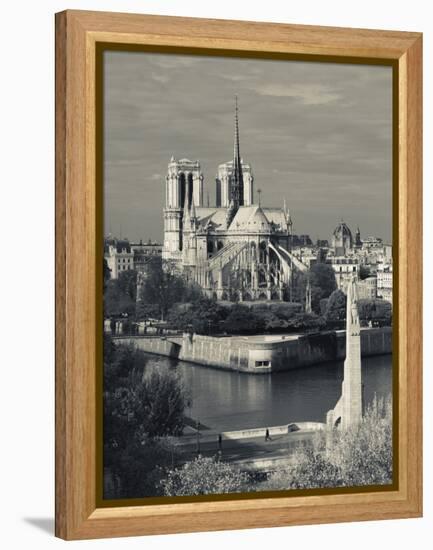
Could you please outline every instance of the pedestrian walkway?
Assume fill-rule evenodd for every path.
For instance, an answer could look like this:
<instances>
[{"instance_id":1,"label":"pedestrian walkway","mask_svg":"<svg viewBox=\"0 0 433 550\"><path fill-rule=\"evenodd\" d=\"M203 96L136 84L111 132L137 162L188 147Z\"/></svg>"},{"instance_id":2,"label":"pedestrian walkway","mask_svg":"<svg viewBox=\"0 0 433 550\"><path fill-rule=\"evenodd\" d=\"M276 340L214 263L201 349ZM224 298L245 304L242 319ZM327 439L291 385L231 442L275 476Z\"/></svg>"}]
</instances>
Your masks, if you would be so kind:
<instances>
[{"instance_id":1,"label":"pedestrian walkway","mask_svg":"<svg viewBox=\"0 0 433 550\"><path fill-rule=\"evenodd\" d=\"M199 437L194 439L188 437L188 441L182 441L182 438L178 438L176 446L182 451L182 455L188 460L192 459L199 454L203 456L218 456L222 459L229 462L245 461L245 462L269 460L283 457L287 457L296 446L310 441L318 429L299 429L288 433L287 427L285 433L273 433L273 429L269 427L269 439L266 439L266 428L255 429L252 436L248 436L235 438L222 437L220 442L218 435ZM245 435L245 431L240 433ZM256 433L260 430L260 434Z\"/></svg>"}]
</instances>

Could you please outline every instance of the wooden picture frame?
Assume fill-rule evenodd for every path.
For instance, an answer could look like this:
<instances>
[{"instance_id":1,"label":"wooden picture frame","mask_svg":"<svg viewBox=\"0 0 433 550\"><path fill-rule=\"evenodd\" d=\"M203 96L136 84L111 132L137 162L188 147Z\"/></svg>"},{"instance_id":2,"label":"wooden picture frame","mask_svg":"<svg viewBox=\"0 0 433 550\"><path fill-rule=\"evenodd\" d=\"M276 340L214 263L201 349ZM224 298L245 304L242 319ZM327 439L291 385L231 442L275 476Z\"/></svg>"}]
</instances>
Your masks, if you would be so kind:
<instances>
[{"instance_id":1,"label":"wooden picture frame","mask_svg":"<svg viewBox=\"0 0 433 550\"><path fill-rule=\"evenodd\" d=\"M64 539L76 539L217 530L414 517L422 515L422 113L422 37L421 33L352 29L80 11L71 10L56 14L56 535ZM105 43L123 44L127 48L142 47L178 51L183 48L203 53L353 62L386 63L394 68L394 176L395 182L394 219L398 248L395 255L398 321L395 340L398 358L398 387L396 431L398 478L390 491L327 492L268 498L214 500L108 507L100 506L97 499L98 455L97 417L100 404L96 390L98 382L96 363L102 359L97 339L102 330L102 314L96 305L102 284L99 224L102 192L97 185L97 157L101 154L95 122L99 105L96 99L97 66L95 62L99 46Z\"/></svg>"}]
</instances>

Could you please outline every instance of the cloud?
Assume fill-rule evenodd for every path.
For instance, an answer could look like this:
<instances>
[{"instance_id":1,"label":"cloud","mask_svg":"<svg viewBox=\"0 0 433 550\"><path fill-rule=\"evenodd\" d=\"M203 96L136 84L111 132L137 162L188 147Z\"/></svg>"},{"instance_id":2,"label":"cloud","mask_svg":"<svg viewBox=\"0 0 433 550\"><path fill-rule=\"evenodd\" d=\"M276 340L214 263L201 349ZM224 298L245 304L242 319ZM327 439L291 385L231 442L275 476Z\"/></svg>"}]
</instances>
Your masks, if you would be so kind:
<instances>
[{"instance_id":1,"label":"cloud","mask_svg":"<svg viewBox=\"0 0 433 550\"><path fill-rule=\"evenodd\" d=\"M163 227L164 179L170 157L199 159L204 175L205 195L209 191L211 203L215 201L215 176L218 164L231 159L233 148L234 94L239 95L241 148L242 157L253 166L256 186L263 188L262 203L267 206L282 204L284 196L292 205L297 231L326 237L341 216L386 238L391 232L392 131L392 77L388 67L209 57L122 52L106 54L105 188L106 198L105 218L107 226L118 227L132 239L149 238L161 240Z\"/></svg>"},{"instance_id":2,"label":"cloud","mask_svg":"<svg viewBox=\"0 0 433 550\"><path fill-rule=\"evenodd\" d=\"M244 75L236 74L220 74L219 76L224 79L234 82L241 82L247 80L248 80L248 76Z\"/></svg>"},{"instance_id":3,"label":"cloud","mask_svg":"<svg viewBox=\"0 0 433 550\"><path fill-rule=\"evenodd\" d=\"M200 62L202 58L192 55L174 55L156 54L152 54L149 58L151 64L164 70L169 70L173 69L186 68L194 65Z\"/></svg>"},{"instance_id":4,"label":"cloud","mask_svg":"<svg viewBox=\"0 0 433 550\"><path fill-rule=\"evenodd\" d=\"M157 82L164 84L168 82L169 82L170 78L168 75L169 74L161 74L153 73L152 75L152 79Z\"/></svg>"},{"instance_id":5,"label":"cloud","mask_svg":"<svg viewBox=\"0 0 433 550\"><path fill-rule=\"evenodd\" d=\"M295 84L291 85L275 84L266 84L256 89L256 91L259 95L266 96L293 98L305 105L324 105L335 102L343 97L330 87L322 85L309 85Z\"/></svg>"}]
</instances>

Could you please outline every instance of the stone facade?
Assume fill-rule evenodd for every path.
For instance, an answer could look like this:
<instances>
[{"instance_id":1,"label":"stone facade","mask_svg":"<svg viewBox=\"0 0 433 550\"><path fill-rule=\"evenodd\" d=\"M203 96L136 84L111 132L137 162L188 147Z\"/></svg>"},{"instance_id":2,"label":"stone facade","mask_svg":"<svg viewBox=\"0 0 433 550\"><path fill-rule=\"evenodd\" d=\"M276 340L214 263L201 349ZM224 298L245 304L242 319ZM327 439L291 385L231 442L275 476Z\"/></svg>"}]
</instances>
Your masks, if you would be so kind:
<instances>
[{"instance_id":1,"label":"stone facade","mask_svg":"<svg viewBox=\"0 0 433 550\"><path fill-rule=\"evenodd\" d=\"M393 295L393 274L392 263L387 265L381 265L377 272L377 294L379 297L392 303Z\"/></svg>"},{"instance_id":2,"label":"stone facade","mask_svg":"<svg viewBox=\"0 0 433 550\"><path fill-rule=\"evenodd\" d=\"M126 240L119 240L111 239L106 241L104 248L104 257L110 270L110 277L113 279L117 279L122 271L126 271L134 269L134 253L131 248L130 243Z\"/></svg>"}]
</instances>

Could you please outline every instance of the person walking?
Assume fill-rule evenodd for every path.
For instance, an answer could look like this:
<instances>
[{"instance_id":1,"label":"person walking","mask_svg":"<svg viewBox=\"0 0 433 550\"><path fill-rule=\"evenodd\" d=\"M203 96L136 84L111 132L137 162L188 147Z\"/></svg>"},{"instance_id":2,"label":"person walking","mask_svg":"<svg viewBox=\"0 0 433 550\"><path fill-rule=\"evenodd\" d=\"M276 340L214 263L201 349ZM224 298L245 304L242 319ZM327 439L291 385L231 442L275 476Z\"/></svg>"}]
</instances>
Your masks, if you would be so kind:
<instances>
[{"instance_id":1,"label":"person walking","mask_svg":"<svg viewBox=\"0 0 433 550\"><path fill-rule=\"evenodd\" d=\"M265 437L265 441L269 441L271 440L269 430L270 429L266 428Z\"/></svg>"}]
</instances>

